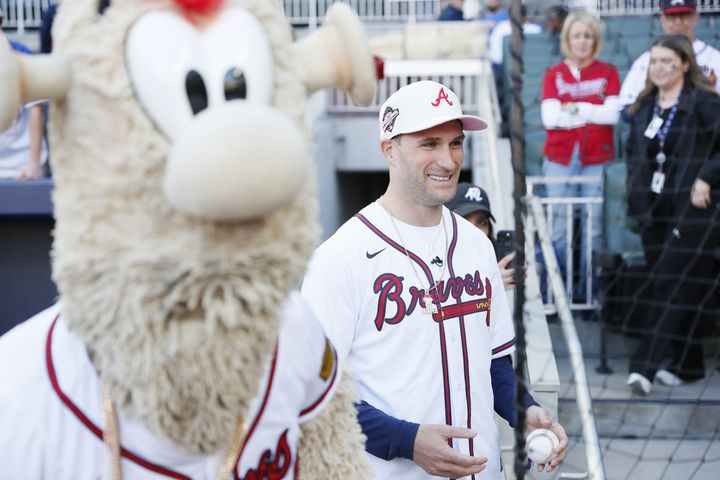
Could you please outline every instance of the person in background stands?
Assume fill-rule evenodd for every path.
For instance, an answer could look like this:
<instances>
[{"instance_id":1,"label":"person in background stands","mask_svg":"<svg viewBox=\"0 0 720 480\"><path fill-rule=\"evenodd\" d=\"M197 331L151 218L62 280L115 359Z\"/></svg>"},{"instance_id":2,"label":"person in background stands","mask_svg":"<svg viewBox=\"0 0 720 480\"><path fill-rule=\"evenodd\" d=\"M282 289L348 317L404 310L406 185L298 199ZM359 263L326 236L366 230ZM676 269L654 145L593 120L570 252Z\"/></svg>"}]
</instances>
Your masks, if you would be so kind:
<instances>
[{"instance_id":1,"label":"person in background stands","mask_svg":"<svg viewBox=\"0 0 720 480\"><path fill-rule=\"evenodd\" d=\"M445 204L446 207L456 214L463 217L483 232L495 246L495 241L493 223L495 219L491 211L489 197L483 189L469 183L458 183L457 192L453 199ZM501 274L505 291L515 289L514 271L511 264L515 256L515 252L511 252L498 260L498 267Z\"/></svg>"},{"instance_id":2,"label":"person in background stands","mask_svg":"<svg viewBox=\"0 0 720 480\"><path fill-rule=\"evenodd\" d=\"M601 28L598 19L589 13L578 11L570 14L565 21L561 34L561 50L566 59L548 69L543 80L541 111L542 121L548 133L544 151L543 171L545 178L578 176L601 177L606 163L615 157L613 126L620 119L617 98L620 87L619 75L615 66L596 60L602 46ZM602 180L577 184L564 183L547 183L548 197L560 198L575 197L603 197ZM557 205L552 214L552 237L560 268L566 266L567 226L566 210L563 205ZM592 204L592 247L594 252L602 248L602 204ZM587 297L586 280L592 273L587 271L588 262L586 248L581 249L579 276L577 293L583 297ZM584 220L581 224L584 239L587 226Z\"/></svg>"},{"instance_id":3,"label":"person in background stands","mask_svg":"<svg viewBox=\"0 0 720 480\"><path fill-rule=\"evenodd\" d=\"M19 110L15 121L8 129L0 133L0 178L14 178L24 180L37 179L43 177L43 165L47 160L47 146L44 136L44 114L42 102L35 102L30 104L23 105ZM32 54L32 51L22 44L5 37L1 29L4 15L0 9L0 41L7 42L14 51L24 54Z\"/></svg>"},{"instance_id":4,"label":"person in background stands","mask_svg":"<svg viewBox=\"0 0 720 480\"><path fill-rule=\"evenodd\" d=\"M52 27L57 10L59 0L58 0L51 3L47 9L43 14L41 18L41 23L39 31L40 41L40 53L49 54L52 50L52 34L51 36Z\"/></svg>"},{"instance_id":5,"label":"person in background stands","mask_svg":"<svg viewBox=\"0 0 720 480\"><path fill-rule=\"evenodd\" d=\"M692 45L685 35L670 35L659 38L650 49L649 74L645 87L629 110L631 127L626 152L627 167L628 215L639 225L653 299L647 318L647 329L630 360L628 384L639 394L650 394L653 379L672 387L705 377L702 340L713 328L717 314L718 269L715 255L720 235L720 97L696 63ZM672 361L663 367L664 356L669 347L672 351Z\"/></svg>"},{"instance_id":6,"label":"person in background stands","mask_svg":"<svg viewBox=\"0 0 720 480\"><path fill-rule=\"evenodd\" d=\"M502 79L503 53L503 39L507 36L511 35L512 31L512 26L509 19L498 22L489 37L488 44L488 56L491 62L494 74L497 81ZM524 4L521 9L523 24L523 34L537 34L542 32L541 27L533 23L527 22L527 10Z\"/></svg>"},{"instance_id":7,"label":"person in background stands","mask_svg":"<svg viewBox=\"0 0 720 480\"><path fill-rule=\"evenodd\" d=\"M565 19L566 19L569 13L567 7L560 5L556 5L549 8L546 12L546 16L545 31L559 39Z\"/></svg>"},{"instance_id":8,"label":"person in background stands","mask_svg":"<svg viewBox=\"0 0 720 480\"><path fill-rule=\"evenodd\" d=\"M720 92L720 51L707 44L699 39L695 38L695 29L700 18L696 8L696 0L660 0L661 10L660 23L666 35L681 34L687 36L692 43L698 66L716 89ZM639 56L632 65L622 85L620 96L620 108L632 105L646 85L650 55L649 50Z\"/></svg>"},{"instance_id":9,"label":"person in background stands","mask_svg":"<svg viewBox=\"0 0 720 480\"><path fill-rule=\"evenodd\" d=\"M485 9L481 20L492 22L492 25L488 32L490 35L499 22L504 21L509 19L508 11L503 6L503 0L486 0Z\"/></svg>"},{"instance_id":10,"label":"person in background stands","mask_svg":"<svg viewBox=\"0 0 720 480\"><path fill-rule=\"evenodd\" d=\"M463 21L463 0L447 0L445 7L443 8L439 17L440 21Z\"/></svg>"}]
</instances>

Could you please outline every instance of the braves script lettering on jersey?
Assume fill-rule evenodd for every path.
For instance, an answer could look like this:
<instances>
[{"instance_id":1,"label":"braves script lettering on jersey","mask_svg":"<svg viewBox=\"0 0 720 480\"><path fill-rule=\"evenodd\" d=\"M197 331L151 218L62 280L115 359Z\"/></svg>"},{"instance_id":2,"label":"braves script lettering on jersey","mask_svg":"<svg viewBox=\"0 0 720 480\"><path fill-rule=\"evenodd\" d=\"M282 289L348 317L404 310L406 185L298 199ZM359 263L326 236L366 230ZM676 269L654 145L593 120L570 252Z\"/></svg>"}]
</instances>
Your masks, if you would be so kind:
<instances>
[{"instance_id":1,"label":"braves script lettering on jersey","mask_svg":"<svg viewBox=\"0 0 720 480\"><path fill-rule=\"evenodd\" d=\"M38 479L67 480L108 478L110 457L102 439L104 429L101 408L100 383L83 343L65 327L59 307L55 306L22 324L0 339L0 410L0 476L4 479ZM317 415L331 398L338 383L338 364L336 356L309 307L294 293L284 309L283 322L275 352L250 408L247 437L236 464L235 477L247 480L294 478L298 463L296 447L299 435L299 425ZM119 411L123 477L141 480L174 479L216 479L225 452L210 455L186 452L154 435L137 421L127 418ZM25 415L26 411L43 412L35 416Z\"/></svg>"},{"instance_id":2,"label":"braves script lettering on jersey","mask_svg":"<svg viewBox=\"0 0 720 480\"><path fill-rule=\"evenodd\" d=\"M411 267L387 213L375 202L347 222L315 252L303 285L303 295L314 309L341 358L346 358L358 378L359 397L388 414L411 422L443 424L472 428L481 434L471 440L453 440L453 447L462 453L490 458L487 467L476 479L501 479L498 435L493 418L493 395L490 376L490 360L514 351L514 332L500 274L491 244L484 234L467 221L443 208L443 217L448 233L447 243L442 227L416 227L395 220L421 281ZM429 475L410 460L398 458L388 462L369 455L377 479L426 479ZM426 313L422 291L439 279L439 287L430 294L437 313ZM432 263L437 256L443 261Z\"/></svg>"}]
</instances>

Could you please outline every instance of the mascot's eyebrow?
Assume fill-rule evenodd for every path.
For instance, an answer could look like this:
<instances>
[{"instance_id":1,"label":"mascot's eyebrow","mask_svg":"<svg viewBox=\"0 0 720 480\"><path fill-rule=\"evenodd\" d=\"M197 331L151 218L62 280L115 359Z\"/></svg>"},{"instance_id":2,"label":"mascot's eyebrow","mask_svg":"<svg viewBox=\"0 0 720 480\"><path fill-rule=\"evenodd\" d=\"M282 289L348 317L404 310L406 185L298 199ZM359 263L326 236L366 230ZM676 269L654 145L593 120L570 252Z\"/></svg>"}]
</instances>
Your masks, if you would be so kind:
<instances>
[{"instance_id":1,"label":"mascot's eyebrow","mask_svg":"<svg viewBox=\"0 0 720 480\"><path fill-rule=\"evenodd\" d=\"M103 15L105 10L109 7L112 0L99 0L98 5L98 13L99 15Z\"/></svg>"}]
</instances>

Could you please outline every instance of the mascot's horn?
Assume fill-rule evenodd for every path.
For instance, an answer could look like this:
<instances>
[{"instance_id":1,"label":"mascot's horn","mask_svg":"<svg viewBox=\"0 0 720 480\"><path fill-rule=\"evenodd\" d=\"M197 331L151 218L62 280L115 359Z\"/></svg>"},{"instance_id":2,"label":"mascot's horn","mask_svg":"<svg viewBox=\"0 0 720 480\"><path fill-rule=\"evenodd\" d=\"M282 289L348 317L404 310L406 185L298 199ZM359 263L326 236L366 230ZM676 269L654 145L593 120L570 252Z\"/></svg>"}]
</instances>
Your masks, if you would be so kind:
<instances>
[{"instance_id":1,"label":"mascot's horn","mask_svg":"<svg viewBox=\"0 0 720 480\"><path fill-rule=\"evenodd\" d=\"M69 89L71 76L70 69L66 61L56 55L20 55L11 51L7 42L0 42L0 86L0 131L7 129L15 119L20 105L35 100L64 98Z\"/></svg>"},{"instance_id":2,"label":"mascot's horn","mask_svg":"<svg viewBox=\"0 0 720 480\"><path fill-rule=\"evenodd\" d=\"M358 17L346 3L334 3L327 13L324 26L293 45L296 64L306 89L310 92L333 86L347 92L356 105L369 105L375 96L375 66Z\"/></svg>"}]
</instances>

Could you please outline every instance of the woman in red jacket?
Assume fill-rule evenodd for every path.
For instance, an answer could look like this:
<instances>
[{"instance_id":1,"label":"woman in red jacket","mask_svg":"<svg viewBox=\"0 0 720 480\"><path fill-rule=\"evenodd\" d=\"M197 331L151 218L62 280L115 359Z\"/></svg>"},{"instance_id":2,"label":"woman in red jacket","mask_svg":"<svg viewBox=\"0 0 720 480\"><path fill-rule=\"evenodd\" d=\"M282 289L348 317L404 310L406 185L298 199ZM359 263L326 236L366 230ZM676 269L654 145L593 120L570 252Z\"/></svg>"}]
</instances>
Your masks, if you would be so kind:
<instances>
[{"instance_id":1,"label":"woman in red jacket","mask_svg":"<svg viewBox=\"0 0 720 480\"><path fill-rule=\"evenodd\" d=\"M544 77L541 108L542 120L547 132L547 139L544 152L543 172L546 178L586 176L597 177L602 176L604 164L615 157L613 134L613 126L619 119L618 96L621 84L617 70L613 65L596 60L602 46L601 28L598 19L586 12L573 12L566 19L560 37L560 47L566 59L547 70ZM568 183L556 178L559 183L547 183L548 197L602 197L602 180L579 183ZM553 211L553 241L560 265L564 266L566 262L566 205L557 205ZM602 248L602 204L595 204L591 207L593 251ZM587 270L586 250L583 246L581 254L579 292L584 295ZM582 239L586 238L586 219L582 217Z\"/></svg>"}]
</instances>

